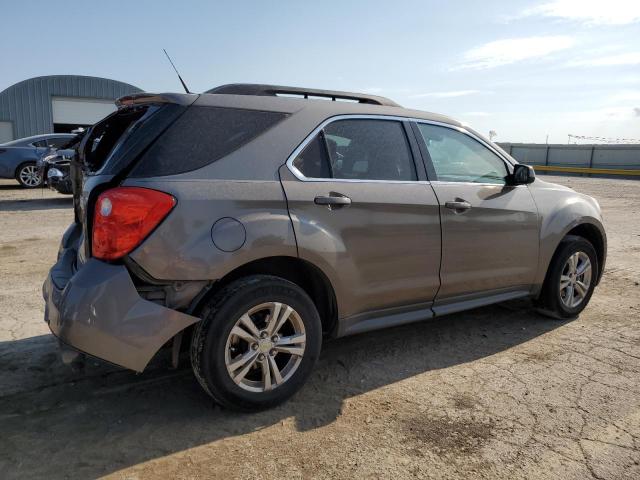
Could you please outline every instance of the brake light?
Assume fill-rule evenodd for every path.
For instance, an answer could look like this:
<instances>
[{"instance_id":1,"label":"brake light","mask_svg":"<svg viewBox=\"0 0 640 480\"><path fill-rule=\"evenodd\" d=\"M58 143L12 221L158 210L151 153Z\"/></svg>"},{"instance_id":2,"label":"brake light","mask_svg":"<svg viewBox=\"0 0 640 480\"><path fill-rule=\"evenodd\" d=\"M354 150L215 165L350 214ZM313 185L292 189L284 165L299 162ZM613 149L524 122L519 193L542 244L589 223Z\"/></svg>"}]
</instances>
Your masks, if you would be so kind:
<instances>
[{"instance_id":1,"label":"brake light","mask_svg":"<svg viewBox=\"0 0 640 480\"><path fill-rule=\"evenodd\" d=\"M107 260L115 260L129 253L143 241L153 229L157 227L168 214L176 204L176 199L169 194L155 190L137 187L118 187L101 193L96 203L93 223L92 242L92 254L95 258Z\"/></svg>"}]
</instances>

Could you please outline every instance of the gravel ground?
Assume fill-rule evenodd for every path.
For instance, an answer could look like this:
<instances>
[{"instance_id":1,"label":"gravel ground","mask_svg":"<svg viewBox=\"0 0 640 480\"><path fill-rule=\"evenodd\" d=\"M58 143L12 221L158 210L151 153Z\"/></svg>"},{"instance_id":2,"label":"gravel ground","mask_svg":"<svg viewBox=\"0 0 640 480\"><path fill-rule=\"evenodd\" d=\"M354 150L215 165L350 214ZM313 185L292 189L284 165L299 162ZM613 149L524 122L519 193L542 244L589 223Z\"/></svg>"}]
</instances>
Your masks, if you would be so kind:
<instances>
[{"instance_id":1,"label":"gravel ground","mask_svg":"<svg viewBox=\"0 0 640 480\"><path fill-rule=\"evenodd\" d=\"M70 371L58 361L56 343L43 322L42 282L55 257L59 239L72 216L70 199L51 192L21 190L10 181L0 182L0 468L2 478L248 478L488 478L639 479L640 471L640 181L546 177L597 197L603 208L609 236L609 258L604 278L586 311L575 321L554 321L532 312L526 302L511 302L421 323L333 341L325 345L318 368L305 388L283 407L252 415L232 413L214 406L200 390L186 363L176 371L169 370L161 358L142 376L92 362L81 374Z\"/></svg>"}]
</instances>

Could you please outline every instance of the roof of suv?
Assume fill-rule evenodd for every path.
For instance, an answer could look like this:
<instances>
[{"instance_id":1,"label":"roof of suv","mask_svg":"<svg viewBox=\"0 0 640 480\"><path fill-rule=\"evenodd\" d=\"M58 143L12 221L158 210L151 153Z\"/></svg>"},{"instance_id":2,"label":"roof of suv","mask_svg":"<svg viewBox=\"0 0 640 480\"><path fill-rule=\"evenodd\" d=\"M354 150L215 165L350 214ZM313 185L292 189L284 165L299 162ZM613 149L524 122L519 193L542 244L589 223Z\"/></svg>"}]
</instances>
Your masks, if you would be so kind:
<instances>
[{"instance_id":1,"label":"roof of suv","mask_svg":"<svg viewBox=\"0 0 640 480\"><path fill-rule=\"evenodd\" d=\"M144 93L123 97L117 101L117 105L127 105L151 102L164 102L188 105L194 103L201 106L210 106L253 109L294 113L303 110L316 110L318 114L328 117L338 115L360 114L407 117L440 122L461 127L461 123L449 117L439 114L404 108L388 98L372 95L357 93L272 85L252 84L228 84L208 90L202 94L163 93L159 94Z\"/></svg>"}]
</instances>

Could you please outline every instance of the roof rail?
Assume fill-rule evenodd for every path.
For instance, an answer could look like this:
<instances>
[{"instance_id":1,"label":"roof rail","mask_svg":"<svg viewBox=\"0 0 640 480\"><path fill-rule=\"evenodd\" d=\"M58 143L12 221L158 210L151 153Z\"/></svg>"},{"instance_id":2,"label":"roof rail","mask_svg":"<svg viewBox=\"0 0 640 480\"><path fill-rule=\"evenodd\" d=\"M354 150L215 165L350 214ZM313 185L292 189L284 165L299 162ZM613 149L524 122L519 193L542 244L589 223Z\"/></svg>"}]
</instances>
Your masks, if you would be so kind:
<instances>
[{"instance_id":1,"label":"roof rail","mask_svg":"<svg viewBox=\"0 0 640 480\"><path fill-rule=\"evenodd\" d=\"M209 90L203 93L212 94L224 94L243 95L266 96L275 96L284 95L299 96L304 98L315 97L327 98L334 101L339 100L348 100L368 104L399 107L400 105L387 98L379 96L364 94L347 92L284 86L256 84L226 84Z\"/></svg>"}]
</instances>

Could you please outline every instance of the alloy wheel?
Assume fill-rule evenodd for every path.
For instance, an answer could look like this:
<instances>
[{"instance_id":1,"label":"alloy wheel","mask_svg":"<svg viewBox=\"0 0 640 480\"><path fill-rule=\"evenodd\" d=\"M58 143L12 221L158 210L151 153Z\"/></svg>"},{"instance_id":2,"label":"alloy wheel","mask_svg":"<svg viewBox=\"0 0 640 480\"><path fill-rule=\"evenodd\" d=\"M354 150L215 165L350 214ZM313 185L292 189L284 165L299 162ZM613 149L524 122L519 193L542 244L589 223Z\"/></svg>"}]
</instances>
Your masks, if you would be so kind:
<instances>
[{"instance_id":1,"label":"alloy wheel","mask_svg":"<svg viewBox=\"0 0 640 480\"><path fill-rule=\"evenodd\" d=\"M574 308L580 305L584 300L588 294L592 278L592 265L588 255L581 250L572 254L567 260L564 266L561 274L559 283L560 297L564 305L569 308Z\"/></svg>"},{"instance_id":2,"label":"alloy wheel","mask_svg":"<svg viewBox=\"0 0 640 480\"><path fill-rule=\"evenodd\" d=\"M292 377L298 368L304 355L306 343L305 327L300 315L289 305L278 302L268 302L253 307L240 317L231 330L225 346L225 365L232 380L240 387L248 391L262 393L278 388Z\"/></svg>"},{"instance_id":3,"label":"alloy wheel","mask_svg":"<svg viewBox=\"0 0 640 480\"><path fill-rule=\"evenodd\" d=\"M19 179L24 186L31 187L36 187L40 185L41 181L41 177L38 170L37 166L33 165L27 165L22 167L19 173Z\"/></svg>"}]
</instances>

